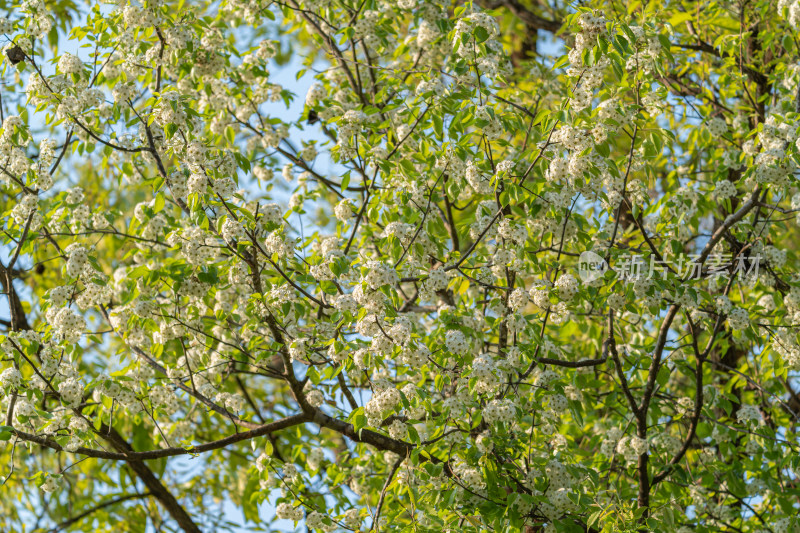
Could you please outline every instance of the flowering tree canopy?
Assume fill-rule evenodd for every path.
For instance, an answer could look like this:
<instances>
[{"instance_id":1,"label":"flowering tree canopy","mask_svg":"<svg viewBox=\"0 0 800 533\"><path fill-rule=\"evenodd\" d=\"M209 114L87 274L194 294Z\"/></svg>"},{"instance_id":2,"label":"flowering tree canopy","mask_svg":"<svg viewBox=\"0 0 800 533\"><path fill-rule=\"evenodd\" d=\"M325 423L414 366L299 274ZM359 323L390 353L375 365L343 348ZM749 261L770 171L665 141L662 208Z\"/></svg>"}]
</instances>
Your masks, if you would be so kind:
<instances>
[{"instance_id":1,"label":"flowering tree canopy","mask_svg":"<svg viewBox=\"0 0 800 533\"><path fill-rule=\"evenodd\" d=\"M0 358L0 530L5 531L233 531L241 516L255 530L466 532L784 532L795 531L800 498L799 278L794 269L800 200L796 178L800 161L800 2L793 0L688 1L434 0L148 0L143 3L25 0L1 17L0 163L2 211Z\"/></svg>"}]
</instances>

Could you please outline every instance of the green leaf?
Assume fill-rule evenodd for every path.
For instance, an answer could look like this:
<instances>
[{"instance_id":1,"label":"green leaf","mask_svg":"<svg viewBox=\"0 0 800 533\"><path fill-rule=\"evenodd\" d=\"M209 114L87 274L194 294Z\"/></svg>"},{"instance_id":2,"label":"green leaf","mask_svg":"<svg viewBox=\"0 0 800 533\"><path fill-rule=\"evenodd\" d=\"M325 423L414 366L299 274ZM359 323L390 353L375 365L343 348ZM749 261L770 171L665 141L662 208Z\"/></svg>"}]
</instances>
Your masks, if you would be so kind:
<instances>
[{"instance_id":1,"label":"green leaf","mask_svg":"<svg viewBox=\"0 0 800 533\"><path fill-rule=\"evenodd\" d=\"M673 16L669 18L668 23L674 27L678 26L687 21L692 19L693 13L689 12L676 12Z\"/></svg>"},{"instance_id":2,"label":"green leaf","mask_svg":"<svg viewBox=\"0 0 800 533\"><path fill-rule=\"evenodd\" d=\"M662 365L659 369L657 376L657 381L660 386L665 386L669 379L670 374L670 370L666 365Z\"/></svg>"},{"instance_id":3,"label":"green leaf","mask_svg":"<svg viewBox=\"0 0 800 533\"><path fill-rule=\"evenodd\" d=\"M165 203L165 197L163 193L159 193L156 197L153 209L154 214L156 214L160 212L164 209Z\"/></svg>"},{"instance_id":4,"label":"green leaf","mask_svg":"<svg viewBox=\"0 0 800 533\"><path fill-rule=\"evenodd\" d=\"M252 521L258 521L258 510L256 502L254 500L254 496L257 496L257 489L260 481L258 476L252 475L248 478L242 498L242 509L245 519Z\"/></svg>"},{"instance_id":5,"label":"green leaf","mask_svg":"<svg viewBox=\"0 0 800 533\"><path fill-rule=\"evenodd\" d=\"M435 113L432 117L434 132L440 140L443 136L443 121L441 116Z\"/></svg>"}]
</instances>

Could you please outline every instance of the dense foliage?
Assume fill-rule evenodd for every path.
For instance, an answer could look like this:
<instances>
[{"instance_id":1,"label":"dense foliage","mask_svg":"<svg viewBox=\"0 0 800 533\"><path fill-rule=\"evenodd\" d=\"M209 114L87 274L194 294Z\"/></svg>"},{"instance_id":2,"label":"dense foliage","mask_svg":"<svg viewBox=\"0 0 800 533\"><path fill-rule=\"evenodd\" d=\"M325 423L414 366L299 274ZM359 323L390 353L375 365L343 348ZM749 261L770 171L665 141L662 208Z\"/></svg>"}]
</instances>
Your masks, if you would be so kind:
<instances>
[{"instance_id":1,"label":"dense foliage","mask_svg":"<svg viewBox=\"0 0 800 533\"><path fill-rule=\"evenodd\" d=\"M0 147L4 319L1 323L0 528L4 531L226 531L243 512L249 530L540 531L798 532L800 323L800 278L795 271L800 195L796 180L800 158L800 4L797 0L609 1L480 0L475 4L432 0L153 0L140 4L26 0L0 18L3 39Z\"/></svg>"}]
</instances>

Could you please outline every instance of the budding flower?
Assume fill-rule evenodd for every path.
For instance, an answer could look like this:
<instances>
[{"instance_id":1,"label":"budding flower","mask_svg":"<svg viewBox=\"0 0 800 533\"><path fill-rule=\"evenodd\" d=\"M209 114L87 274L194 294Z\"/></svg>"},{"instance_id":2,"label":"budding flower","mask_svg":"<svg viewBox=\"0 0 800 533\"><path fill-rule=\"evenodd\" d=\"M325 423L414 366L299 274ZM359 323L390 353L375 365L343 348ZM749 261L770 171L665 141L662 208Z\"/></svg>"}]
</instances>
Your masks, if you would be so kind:
<instances>
[{"instance_id":1,"label":"budding flower","mask_svg":"<svg viewBox=\"0 0 800 533\"><path fill-rule=\"evenodd\" d=\"M40 487L44 492L51 493L55 492L59 487L57 480L53 476L48 476Z\"/></svg>"},{"instance_id":2,"label":"budding flower","mask_svg":"<svg viewBox=\"0 0 800 533\"><path fill-rule=\"evenodd\" d=\"M344 199L337 204L334 208L334 214L337 219L343 222L345 222L353 217L353 207L351 199Z\"/></svg>"},{"instance_id":3,"label":"budding flower","mask_svg":"<svg viewBox=\"0 0 800 533\"><path fill-rule=\"evenodd\" d=\"M564 300L570 300L577 294L579 287L576 279L570 274L562 274L556 282L555 285L559 292L559 296Z\"/></svg>"}]
</instances>

